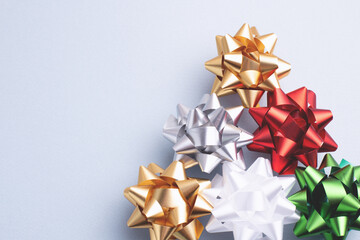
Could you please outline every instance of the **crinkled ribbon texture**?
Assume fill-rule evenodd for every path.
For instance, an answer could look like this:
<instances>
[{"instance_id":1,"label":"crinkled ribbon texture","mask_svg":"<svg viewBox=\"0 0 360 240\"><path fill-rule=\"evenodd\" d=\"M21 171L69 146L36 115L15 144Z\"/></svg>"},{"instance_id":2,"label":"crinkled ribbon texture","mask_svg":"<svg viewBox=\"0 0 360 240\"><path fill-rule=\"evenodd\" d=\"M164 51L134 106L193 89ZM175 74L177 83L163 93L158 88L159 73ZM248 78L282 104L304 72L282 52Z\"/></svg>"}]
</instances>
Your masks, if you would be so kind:
<instances>
[{"instance_id":1,"label":"crinkled ribbon texture","mask_svg":"<svg viewBox=\"0 0 360 240\"><path fill-rule=\"evenodd\" d=\"M240 148L252 142L253 135L250 133L236 126L243 111L243 107L239 106L225 109L220 103L218 97L214 94L209 95L205 94L197 108L191 109L179 104L177 108L177 117L170 116L164 126L163 131L163 135L172 142L174 143L173 149L181 156L177 156L182 158L181 154L185 155L197 161L204 172L209 173L223 161L235 161L240 159Z\"/></svg>"},{"instance_id":2,"label":"crinkled ribbon texture","mask_svg":"<svg viewBox=\"0 0 360 240\"><path fill-rule=\"evenodd\" d=\"M360 187L359 183L360 179L360 166L354 167L344 160L342 160L340 166L330 154L326 154L318 170L310 166L306 168L297 168L296 174L301 190L288 198L293 202L301 213L301 217L294 227L294 232L297 237L304 237L314 235L323 234L326 240L345 240L349 230L353 229L360 230Z\"/></svg>"},{"instance_id":3,"label":"crinkled ribbon texture","mask_svg":"<svg viewBox=\"0 0 360 240\"><path fill-rule=\"evenodd\" d=\"M280 88L268 93L268 107L251 108L249 112L259 126L259 127L254 133L253 143L248 145L248 149L254 151L272 153L272 164L273 170L280 174L294 174L299 161L306 166L317 167L317 156L318 152L336 151L337 145L325 129L325 128L333 118L331 110L316 109L316 95L311 91L304 87L287 94L284 93Z\"/></svg>"},{"instance_id":4,"label":"crinkled ribbon texture","mask_svg":"<svg viewBox=\"0 0 360 240\"><path fill-rule=\"evenodd\" d=\"M216 37L218 56L206 62L205 67L216 75L212 90L212 93L216 93L219 96L223 96L238 93L245 107L256 107L264 91L272 91L280 87L278 80L288 75L291 69L290 64L274 55L273 52L278 37L274 34L259 35L255 27L250 28L248 24L244 24L237 33L233 37L229 35L221 36Z\"/></svg>"},{"instance_id":5,"label":"crinkled ribbon texture","mask_svg":"<svg viewBox=\"0 0 360 240\"><path fill-rule=\"evenodd\" d=\"M164 170L157 165L153 163L146 167L140 166L138 184L124 190L125 197L136 207L128 221L128 226L134 228L148 228L150 233L150 240L166 240L170 239L191 240L198 240L204 228L197 218L210 214L212 206L203 196L203 190L211 187L210 181L201 179L187 177L184 164L179 161L174 161L168 168Z\"/></svg>"},{"instance_id":6,"label":"crinkled ribbon texture","mask_svg":"<svg viewBox=\"0 0 360 240\"><path fill-rule=\"evenodd\" d=\"M212 181L212 188L204 191L205 195L214 206L211 217L205 229L211 233L232 231L234 235L235 240L245 240L266 239L281 240L283 235L283 225L296 222L299 218L295 211L295 207L286 197L294 185L296 181L294 177L279 177L273 176L269 159L258 158L246 172L242 167L230 162L223 163L223 176L217 174Z\"/></svg>"}]
</instances>

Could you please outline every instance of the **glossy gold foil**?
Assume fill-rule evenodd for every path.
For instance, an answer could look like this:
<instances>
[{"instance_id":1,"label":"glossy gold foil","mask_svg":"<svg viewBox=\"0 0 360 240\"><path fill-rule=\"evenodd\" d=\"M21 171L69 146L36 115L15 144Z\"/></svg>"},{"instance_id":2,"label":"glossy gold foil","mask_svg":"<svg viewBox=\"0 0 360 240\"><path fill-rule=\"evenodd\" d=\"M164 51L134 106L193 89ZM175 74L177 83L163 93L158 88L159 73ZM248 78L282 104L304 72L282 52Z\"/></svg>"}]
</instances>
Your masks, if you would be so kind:
<instances>
[{"instance_id":1,"label":"glossy gold foil","mask_svg":"<svg viewBox=\"0 0 360 240\"><path fill-rule=\"evenodd\" d=\"M149 228L150 236L150 240L166 240L170 239L193 240L198 240L204 228L197 218L210 214L213 206L206 200L202 194L203 190L211 188L211 184L209 180L205 180L187 177L185 170L186 167L191 166L181 161L174 161L168 168L164 169L153 163L147 167L141 166L139 170L138 184L125 189L124 194L127 199L136 207L127 223L129 227L136 228Z\"/></svg>"},{"instance_id":2,"label":"glossy gold foil","mask_svg":"<svg viewBox=\"0 0 360 240\"><path fill-rule=\"evenodd\" d=\"M288 75L291 69L291 65L273 54L274 49L277 39L276 35L272 33L264 35L259 35L255 27L250 28L249 24L244 24L234 36L227 35L223 36L216 36L216 40L218 56L206 62L205 68L216 75L211 93L215 93L219 96L223 96L238 93L243 103L244 107L256 107L265 90L266 91L272 91L277 88L280 88L279 80Z\"/></svg>"}]
</instances>

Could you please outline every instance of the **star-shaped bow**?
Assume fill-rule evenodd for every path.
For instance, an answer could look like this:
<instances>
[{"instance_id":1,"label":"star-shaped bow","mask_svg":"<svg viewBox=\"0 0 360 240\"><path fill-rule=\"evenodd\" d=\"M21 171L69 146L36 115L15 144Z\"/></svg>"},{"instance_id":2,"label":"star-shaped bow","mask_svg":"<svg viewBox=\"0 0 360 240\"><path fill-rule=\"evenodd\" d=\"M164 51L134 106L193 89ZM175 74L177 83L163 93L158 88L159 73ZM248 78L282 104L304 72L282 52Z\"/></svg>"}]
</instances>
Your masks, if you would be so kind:
<instances>
[{"instance_id":1,"label":"star-shaped bow","mask_svg":"<svg viewBox=\"0 0 360 240\"><path fill-rule=\"evenodd\" d=\"M178 105L178 114L177 118L172 115L169 117L163 129L163 133L165 137L175 144L173 147L180 157L184 158L183 154L197 161L204 172L209 173L220 163L224 161L239 161L239 164L243 164L239 156L241 153L240 148L252 142L252 134L236 126L243 111L243 107L239 106L225 109L220 103L215 93L210 95L206 94L196 108L190 109L182 105Z\"/></svg>"},{"instance_id":2,"label":"star-shaped bow","mask_svg":"<svg viewBox=\"0 0 360 240\"><path fill-rule=\"evenodd\" d=\"M313 92L303 87L287 94L280 89L275 89L274 92L268 93L268 107L251 108L249 112L260 127L254 133L253 144L247 145L251 151L267 152L272 154L272 169L280 174L293 174L298 164L298 161L302 162L305 166L309 166L317 167L317 153L321 152L336 151L337 145L326 131L325 128L333 118L331 110L316 109L316 96Z\"/></svg>"},{"instance_id":3,"label":"star-shaped bow","mask_svg":"<svg viewBox=\"0 0 360 240\"><path fill-rule=\"evenodd\" d=\"M288 198L297 208L301 213L301 217L294 227L294 232L297 237L304 237L314 235L323 234L326 240L345 240L349 230L353 229L360 230L360 187L359 183L360 179L360 166L354 167L344 160L342 160L340 166L330 154L326 154L318 170L310 166L306 168L297 168L296 174L301 190Z\"/></svg>"},{"instance_id":4,"label":"star-shaped bow","mask_svg":"<svg viewBox=\"0 0 360 240\"><path fill-rule=\"evenodd\" d=\"M223 176L216 175L212 181L212 188L204 191L204 193L214 207L211 217L206 227L207 231L212 232L222 232L233 231L235 240L258 240L262 239L283 240L283 226L298 221L299 217L295 212L296 208L286 197L294 185L296 180L293 176L285 177L274 177L269 160L262 158L258 158L246 171L232 162L225 162L223 165Z\"/></svg>"},{"instance_id":5,"label":"star-shaped bow","mask_svg":"<svg viewBox=\"0 0 360 240\"><path fill-rule=\"evenodd\" d=\"M218 56L206 62L205 65L206 69L212 72L216 75L212 90L212 93L216 93L219 96L223 96L238 93L245 107L256 107L264 91L272 91L280 86L278 80L288 75L291 69L290 64L274 55L273 52L277 39L276 34L259 35L255 27L250 28L248 24L244 24L237 33L233 37L229 35L221 36L216 36Z\"/></svg>"},{"instance_id":6,"label":"star-shaped bow","mask_svg":"<svg viewBox=\"0 0 360 240\"><path fill-rule=\"evenodd\" d=\"M175 161L164 170L156 164L152 163L147 168L141 165L139 172L138 185L127 188L124 192L125 197L136 207L128 221L128 226L134 228L148 228L150 232L150 240L157 240L182 239L193 240L198 240L203 230L203 225L196 219L202 216L208 215L212 211L212 206L202 195L203 190L211 187L210 181L201 179L187 177L185 170L185 165L179 161Z\"/></svg>"}]
</instances>

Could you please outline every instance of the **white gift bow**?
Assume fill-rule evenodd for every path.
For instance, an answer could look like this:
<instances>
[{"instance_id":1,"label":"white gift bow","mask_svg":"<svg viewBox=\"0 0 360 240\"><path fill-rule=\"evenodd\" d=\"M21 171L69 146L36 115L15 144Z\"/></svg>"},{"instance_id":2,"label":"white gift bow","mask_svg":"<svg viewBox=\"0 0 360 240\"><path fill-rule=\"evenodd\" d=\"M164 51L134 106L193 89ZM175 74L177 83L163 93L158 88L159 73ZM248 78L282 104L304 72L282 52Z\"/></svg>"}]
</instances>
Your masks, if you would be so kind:
<instances>
[{"instance_id":1,"label":"white gift bow","mask_svg":"<svg viewBox=\"0 0 360 240\"><path fill-rule=\"evenodd\" d=\"M296 212L296 208L286 197L296 182L293 176L281 177L273 176L270 161L260 157L245 171L242 166L231 162L224 162L223 167L223 176L217 174L212 181L212 188L205 191L205 195L214 207L211 217L205 229L211 233L233 231L235 240L247 240L264 239L281 240L283 236L283 225L293 223L299 220L299 216Z\"/></svg>"}]
</instances>

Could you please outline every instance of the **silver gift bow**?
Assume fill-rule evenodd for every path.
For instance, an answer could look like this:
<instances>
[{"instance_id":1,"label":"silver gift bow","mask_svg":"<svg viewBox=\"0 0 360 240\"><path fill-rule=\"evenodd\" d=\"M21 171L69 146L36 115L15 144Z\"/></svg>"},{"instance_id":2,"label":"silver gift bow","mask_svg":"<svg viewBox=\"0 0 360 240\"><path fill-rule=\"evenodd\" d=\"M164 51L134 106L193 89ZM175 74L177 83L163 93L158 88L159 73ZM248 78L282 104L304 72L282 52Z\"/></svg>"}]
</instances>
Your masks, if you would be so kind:
<instances>
[{"instance_id":1,"label":"silver gift bow","mask_svg":"<svg viewBox=\"0 0 360 240\"><path fill-rule=\"evenodd\" d=\"M190 109L180 104L177 107L177 117L170 115L163 129L163 135L174 144L173 148L178 155L177 160L184 155L193 159L198 162L203 172L210 173L217 165L223 161L243 161L240 156L241 152L241 147L245 146L252 142L253 136L252 134L236 126L239 120L244 108L240 106L225 109L220 103L218 97L214 94L205 94L198 106L193 109ZM243 162L238 162L238 164L243 165Z\"/></svg>"}]
</instances>

